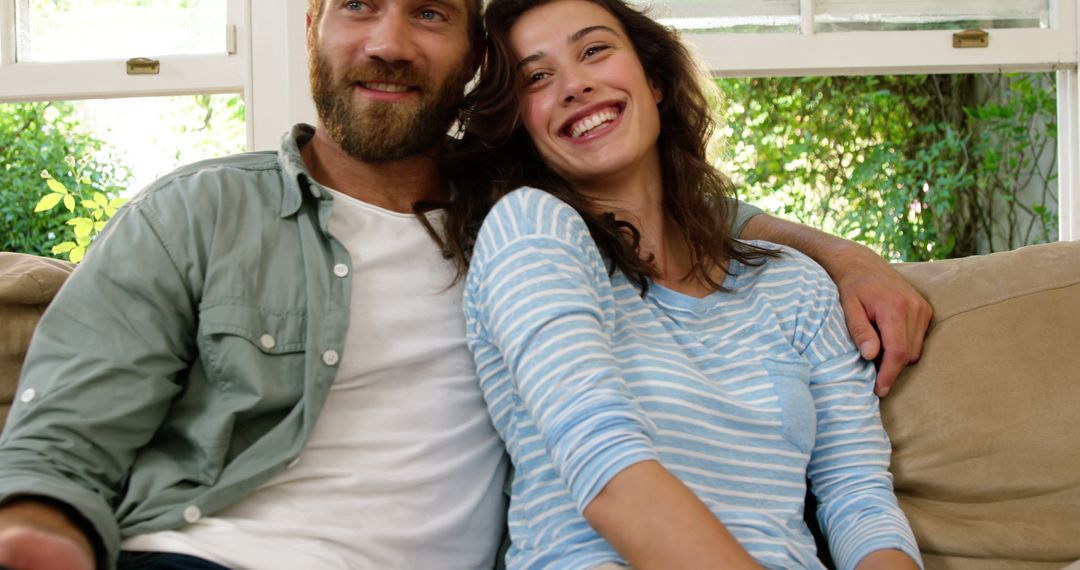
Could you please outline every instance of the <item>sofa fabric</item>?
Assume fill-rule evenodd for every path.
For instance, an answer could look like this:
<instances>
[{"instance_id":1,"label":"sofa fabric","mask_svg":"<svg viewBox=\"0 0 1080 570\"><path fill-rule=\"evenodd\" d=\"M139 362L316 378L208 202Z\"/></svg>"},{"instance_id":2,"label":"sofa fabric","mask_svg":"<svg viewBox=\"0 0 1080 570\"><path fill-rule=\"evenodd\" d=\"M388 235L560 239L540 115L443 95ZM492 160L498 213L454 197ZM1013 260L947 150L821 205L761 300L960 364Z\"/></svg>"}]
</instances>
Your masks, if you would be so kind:
<instances>
[{"instance_id":1,"label":"sofa fabric","mask_svg":"<svg viewBox=\"0 0 1080 570\"><path fill-rule=\"evenodd\" d=\"M892 467L900 503L911 521L928 570L1058 570L1080 560L1080 242L1065 242L970 258L901 265L897 268L933 304L934 316L920 362L905 371L889 397L882 401L882 414L894 448ZM15 394L18 374L32 332L41 313L73 267L65 262L11 253L0 253L0 422Z\"/></svg>"},{"instance_id":2,"label":"sofa fabric","mask_svg":"<svg viewBox=\"0 0 1080 570\"><path fill-rule=\"evenodd\" d=\"M4 425L17 385L17 381L31 336L42 313L75 266L63 261L10 252L0 252L0 426Z\"/></svg>"},{"instance_id":3,"label":"sofa fabric","mask_svg":"<svg viewBox=\"0 0 1080 570\"><path fill-rule=\"evenodd\" d=\"M1062 242L984 256L899 266L900 272L932 303L934 315L921 360L902 374L895 389L882 403L883 418L894 447L892 466L898 498L914 529L928 568L997 570L1059 568L1080 559L1080 242Z\"/></svg>"}]
</instances>

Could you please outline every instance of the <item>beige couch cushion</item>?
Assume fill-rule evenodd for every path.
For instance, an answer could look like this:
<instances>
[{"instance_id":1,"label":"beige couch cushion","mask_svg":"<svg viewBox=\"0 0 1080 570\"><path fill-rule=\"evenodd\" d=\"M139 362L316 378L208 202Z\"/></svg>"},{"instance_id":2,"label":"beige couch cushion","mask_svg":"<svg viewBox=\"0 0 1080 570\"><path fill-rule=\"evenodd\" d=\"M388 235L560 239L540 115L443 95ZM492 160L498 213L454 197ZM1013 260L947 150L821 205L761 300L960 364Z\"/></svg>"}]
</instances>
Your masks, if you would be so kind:
<instances>
[{"instance_id":1,"label":"beige couch cushion","mask_svg":"<svg viewBox=\"0 0 1080 570\"><path fill-rule=\"evenodd\" d=\"M29 342L40 316L61 285L73 269L73 265L63 261L10 252L0 252L0 427L4 425L17 385L18 378Z\"/></svg>"},{"instance_id":2,"label":"beige couch cushion","mask_svg":"<svg viewBox=\"0 0 1080 570\"><path fill-rule=\"evenodd\" d=\"M935 313L921 362L907 370L881 408L894 448L893 469L898 497L914 528L929 568L1010 570L1020 568L1061 568L1080 558L1080 241L1037 246L986 256L902 266L900 270L933 305Z\"/></svg>"}]
</instances>

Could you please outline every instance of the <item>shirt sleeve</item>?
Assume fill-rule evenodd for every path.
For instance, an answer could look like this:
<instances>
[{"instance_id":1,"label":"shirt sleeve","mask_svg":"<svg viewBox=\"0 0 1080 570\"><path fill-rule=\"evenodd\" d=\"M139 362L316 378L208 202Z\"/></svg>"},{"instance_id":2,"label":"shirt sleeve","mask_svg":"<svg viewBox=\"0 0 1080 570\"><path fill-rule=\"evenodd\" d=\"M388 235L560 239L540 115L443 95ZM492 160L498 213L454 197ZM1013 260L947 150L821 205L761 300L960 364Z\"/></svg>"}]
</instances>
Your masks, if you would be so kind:
<instances>
[{"instance_id":1,"label":"shirt sleeve","mask_svg":"<svg viewBox=\"0 0 1080 570\"><path fill-rule=\"evenodd\" d=\"M172 399L181 389L177 377L194 354L194 297L171 252L154 229L161 221L135 201L127 206L111 221L45 312L35 333L21 376L19 394L0 442L0 501L23 495L42 496L68 504L96 529L110 565L117 559L120 537L113 506L137 450L147 444L162 422Z\"/></svg>"},{"instance_id":2,"label":"shirt sleeve","mask_svg":"<svg viewBox=\"0 0 1080 570\"><path fill-rule=\"evenodd\" d=\"M761 209L741 201L738 201L736 214L731 234L735 237L739 237L744 230L746 225L752 217L765 213Z\"/></svg>"},{"instance_id":3,"label":"shirt sleeve","mask_svg":"<svg viewBox=\"0 0 1080 570\"><path fill-rule=\"evenodd\" d=\"M569 206L539 190L518 191L499 203L486 220L478 241L476 258L465 289L468 318L484 334L504 367L490 372L478 365L487 400L501 389L509 390L521 413L536 426L552 463L582 512L613 476L633 463L658 458L650 440L655 428L644 416L622 377L611 347L609 315L612 301L606 270L583 222ZM478 363L492 360L482 349L475 355ZM471 348L478 347L473 334Z\"/></svg>"},{"instance_id":4,"label":"shirt sleeve","mask_svg":"<svg viewBox=\"0 0 1080 570\"><path fill-rule=\"evenodd\" d=\"M838 569L852 569L867 555L877 550L896 549L904 552L921 566L922 562L911 528L895 497L889 467L891 448L880 418L877 397L873 394L874 370L872 363L862 359L848 334L840 306L831 283L824 283L832 301L821 305L824 321L808 344L804 354L812 364L810 387L816 408L817 432L808 472L813 492L820 502L817 515Z\"/></svg>"}]
</instances>

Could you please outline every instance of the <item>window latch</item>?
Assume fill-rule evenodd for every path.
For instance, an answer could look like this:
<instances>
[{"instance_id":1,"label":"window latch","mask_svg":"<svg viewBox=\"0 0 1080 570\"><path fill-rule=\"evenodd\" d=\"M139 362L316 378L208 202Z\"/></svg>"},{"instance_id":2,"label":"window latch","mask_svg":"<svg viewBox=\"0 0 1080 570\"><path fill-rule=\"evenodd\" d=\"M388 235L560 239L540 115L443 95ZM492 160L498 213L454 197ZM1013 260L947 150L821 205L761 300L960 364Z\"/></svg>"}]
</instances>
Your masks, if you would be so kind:
<instances>
[{"instance_id":1,"label":"window latch","mask_svg":"<svg viewBox=\"0 0 1080 570\"><path fill-rule=\"evenodd\" d=\"M126 70L128 75L158 75L160 72L160 61L154 59L139 57L126 60Z\"/></svg>"},{"instance_id":2,"label":"window latch","mask_svg":"<svg viewBox=\"0 0 1080 570\"><path fill-rule=\"evenodd\" d=\"M989 34L987 31L978 29L972 29L953 33L953 48L986 48L989 44Z\"/></svg>"}]
</instances>

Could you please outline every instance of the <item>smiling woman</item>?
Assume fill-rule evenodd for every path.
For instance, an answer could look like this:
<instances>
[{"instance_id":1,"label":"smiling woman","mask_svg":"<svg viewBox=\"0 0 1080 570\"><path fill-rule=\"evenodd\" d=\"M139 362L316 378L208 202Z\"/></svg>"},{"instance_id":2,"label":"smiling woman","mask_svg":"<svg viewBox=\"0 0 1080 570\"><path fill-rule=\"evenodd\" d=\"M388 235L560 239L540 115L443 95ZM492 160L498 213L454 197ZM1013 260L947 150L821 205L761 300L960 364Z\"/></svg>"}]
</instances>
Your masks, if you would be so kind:
<instances>
[{"instance_id":1,"label":"smiling woman","mask_svg":"<svg viewBox=\"0 0 1080 570\"><path fill-rule=\"evenodd\" d=\"M509 568L598 568L613 564L633 567L822 568L803 514L808 477L820 504L818 515L840 568L884 564L894 568L915 568L920 557L912 533L892 491L888 470L889 450L873 391L874 371L847 334L836 290L824 271L801 254L775 244L734 240L731 185L705 159L712 122L699 71L676 34L618 0L493 0L485 13L490 46L467 123L466 145L475 138L489 155L477 177L496 181L491 197L461 191L474 216L486 212L485 198L498 199L479 227L465 285L466 331L490 415L516 467L511 494Z\"/></svg>"}]
</instances>

